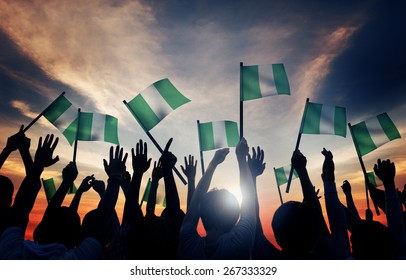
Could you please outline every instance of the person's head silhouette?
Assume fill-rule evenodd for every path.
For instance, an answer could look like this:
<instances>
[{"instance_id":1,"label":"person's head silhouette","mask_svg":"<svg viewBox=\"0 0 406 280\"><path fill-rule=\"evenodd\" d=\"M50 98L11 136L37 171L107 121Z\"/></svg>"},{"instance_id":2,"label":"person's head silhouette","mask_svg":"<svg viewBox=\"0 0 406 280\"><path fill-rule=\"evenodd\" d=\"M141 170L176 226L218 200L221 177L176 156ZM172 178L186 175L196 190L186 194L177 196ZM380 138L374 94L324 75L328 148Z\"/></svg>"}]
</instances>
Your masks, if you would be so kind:
<instances>
[{"instance_id":1,"label":"person's head silhouette","mask_svg":"<svg viewBox=\"0 0 406 280\"><path fill-rule=\"evenodd\" d=\"M50 208L45 212L43 219L34 231L34 240L39 242L42 245L54 243L60 243L65 245L68 249L72 249L78 244L80 237L80 232L81 228L80 223L80 218L78 214L70 208L65 206L60 207Z\"/></svg>"},{"instance_id":2,"label":"person's head silhouette","mask_svg":"<svg viewBox=\"0 0 406 280\"><path fill-rule=\"evenodd\" d=\"M310 253L314 247L317 236L317 224L314 216L307 205L303 203L295 201L288 201L280 206L275 213L272 222L272 226L275 238L278 244L282 249L282 251L293 257L298 256L304 256Z\"/></svg>"},{"instance_id":3,"label":"person's head silhouette","mask_svg":"<svg viewBox=\"0 0 406 280\"><path fill-rule=\"evenodd\" d=\"M394 242L392 234L388 228L384 225L379 222L370 220L361 220L356 223L352 229L351 235L350 239L352 248L352 255L354 259L361 260L373 260L386 259L386 260L394 258Z\"/></svg>"},{"instance_id":4,"label":"person's head silhouette","mask_svg":"<svg viewBox=\"0 0 406 280\"><path fill-rule=\"evenodd\" d=\"M200 206L200 216L204 227L206 231L215 230L219 232L227 232L231 230L237 222L239 218L240 213L240 209L239 204L236 198L233 194L228 191L224 189L215 189L206 193L202 199Z\"/></svg>"}]
</instances>

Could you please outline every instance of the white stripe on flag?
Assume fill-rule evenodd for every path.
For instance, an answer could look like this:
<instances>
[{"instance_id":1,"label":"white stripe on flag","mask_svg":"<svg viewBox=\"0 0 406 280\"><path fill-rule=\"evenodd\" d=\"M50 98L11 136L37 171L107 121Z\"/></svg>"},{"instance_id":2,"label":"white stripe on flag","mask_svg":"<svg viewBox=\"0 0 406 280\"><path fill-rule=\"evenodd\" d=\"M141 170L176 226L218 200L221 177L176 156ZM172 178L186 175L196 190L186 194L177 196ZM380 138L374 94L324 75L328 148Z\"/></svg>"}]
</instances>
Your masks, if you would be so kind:
<instances>
[{"instance_id":1,"label":"white stripe on flag","mask_svg":"<svg viewBox=\"0 0 406 280\"><path fill-rule=\"evenodd\" d=\"M93 113L92 119L91 138L92 141L104 141L104 135L105 125L106 115L101 114Z\"/></svg>"},{"instance_id":2,"label":"white stripe on flag","mask_svg":"<svg viewBox=\"0 0 406 280\"><path fill-rule=\"evenodd\" d=\"M366 126L369 132L370 136L376 147L378 147L390 141L379 122L378 118L372 118L365 121Z\"/></svg>"},{"instance_id":3,"label":"white stripe on flag","mask_svg":"<svg viewBox=\"0 0 406 280\"><path fill-rule=\"evenodd\" d=\"M335 134L334 118L335 114L335 106L323 105L321 110L320 123L320 134Z\"/></svg>"},{"instance_id":4,"label":"white stripe on flag","mask_svg":"<svg viewBox=\"0 0 406 280\"><path fill-rule=\"evenodd\" d=\"M290 170L290 166L286 166L282 168L284 169L283 170L285 174L287 181L289 178Z\"/></svg>"},{"instance_id":5,"label":"white stripe on flag","mask_svg":"<svg viewBox=\"0 0 406 280\"><path fill-rule=\"evenodd\" d=\"M159 119L160 120L161 120L166 116L173 111L173 110L166 101L161 95L157 89L152 85L142 91L141 95Z\"/></svg>"},{"instance_id":6,"label":"white stripe on flag","mask_svg":"<svg viewBox=\"0 0 406 280\"><path fill-rule=\"evenodd\" d=\"M273 70L272 64L266 64L264 65L258 65L259 83L261 94L264 98L264 96L277 95L277 92L274 79Z\"/></svg>"},{"instance_id":7,"label":"white stripe on flag","mask_svg":"<svg viewBox=\"0 0 406 280\"><path fill-rule=\"evenodd\" d=\"M77 118L78 114L78 110L76 107L72 106L70 106L66 111L55 120L54 125L62 132L64 132L69 125Z\"/></svg>"},{"instance_id":8,"label":"white stripe on flag","mask_svg":"<svg viewBox=\"0 0 406 280\"><path fill-rule=\"evenodd\" d=\"M213 130L214 145L216 149L217 148L228 147L225 124L223 121L214 121L216 122L212 122Z\"/></svg>"}]
</instances>

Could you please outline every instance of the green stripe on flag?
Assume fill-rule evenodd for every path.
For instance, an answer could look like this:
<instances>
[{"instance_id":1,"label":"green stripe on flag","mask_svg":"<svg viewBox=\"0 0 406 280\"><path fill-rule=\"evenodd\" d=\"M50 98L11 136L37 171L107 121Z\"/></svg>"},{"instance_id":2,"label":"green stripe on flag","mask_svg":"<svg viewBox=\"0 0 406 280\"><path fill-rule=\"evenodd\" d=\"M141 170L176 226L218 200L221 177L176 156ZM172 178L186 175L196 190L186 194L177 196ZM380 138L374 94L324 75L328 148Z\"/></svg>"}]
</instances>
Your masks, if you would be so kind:
<instances>
[{"instance_id":1,"label":"green stripe on flag","mask_svg":"<svg viewBox=\"0 0 406 280\"><path fill-rule=\"evenodd\" d=\"M346 137L347 131L347 130L346 109L343 107L335 107L334 126L335 134L338 135L345 137Z\"/></svg>"},{"instance_id":2,"label":"green stripe on flag","mask_svg":"<svg viewBox=\"0 0 406 280\"><path fill-rule=\"evenodd\" d=\"M133 98L130 102L127 103L132 112L142 127L147 131L151 129L160 122L160 120L152 110L148 104L141 95L137 95L137 96Z\"/></svg>"},{"instance_id":3,"label":"green stripe on flag","mask_svg":"<svg viewBox=\"0 0 406 280\"><path fill-rule=\"evenodd\" d=\"M147 185L144 192L142 199L142 201L148 202L149 195L151 186L151 180L148 180Z\"/></svg>"},{"instance_id":4,"label":"green stripe on flag","mask_svg":"<svg viewBox=\"0 0 406 280\"><path fill-rule=\"evenodd\" d=\"M65 130L64 132L63 130L63 135L65 136L71 146L73 144L76 138L77 124L77 119L75 119Z\"/></svg>"},{"instance_id":5,"label":"green stripe on flag","mask_svg":"<svg viewBox=\"0 0 406 280\"><path fill-rule=\"evenodd\" d=\"M273 70L274 80L278 95L279 94L285 94L289 95L290 93L290 88L288 78L283 64L273 64L272 66Z\"/></svg>"},{"instance_id":6,"label":"green stripe on flag","mask_svg":"<svg viewBox=\"0 0 406 280\"><path fill-rule=\"evenodd\" d=\"M258 66L256 65L254 66L243 66L242 68L243 90L242 88L243 92L242 101L257 99L262 97L260 88L259 77L259 73Z\"/></svg>"},{"instance_id":7,"label":"green stripe on flag","mask_svg":"<svg viewBox=\"0 0 406 280\"><path fill-rule=\"evenodd\" d=\"M211 150L215 149L214 139L212 122L208 122L206 123L200 123L198 127L199 131L199 136L200 150L203 151Z\"/></svg>"},{"instance_id":8,"label":"green stripe on flag","mask_svg":"<svg viewBox=\"0 0 406 280\"><path fill-rule=\"evenodd\" d=\"M173 85L169 80L170 79L164 79L154 83L155 88L156 88L161 95L166 101L173 110L188 102L190 102L190 100L180 93Z\"/></svg>"},{"instance_id":9,"label":"green stripe on flag","mask_svg":"<svg viewBox=\"0 0 406 280\"><path fill-rule=\"evenodd\" d=\"M106 142L113 143L117 145L119 145L118 132L118 119L109 115L106 115L105 125L104 136L104 141Z\"/></svg>"},{"instance_id":10,"label":"green stripe on flag","mask_svg":"<svg viewBox=\"0 0 406 280\"><path fill-rule=\"evenodd\" d=\"M240 138L238 130L238 125L236 122L230 121L225 121L225 126L227 139L228 147L236 147L240 140Z\"/></svg>"},{"instance_id":11,"label":"green stripe on flag","mask_svg":"<svg viewBox=\"0 0 406 280\"><path fill-rule=\"evenodd\" d=\"M53 196L56 192L56 188L55 186L54 179L52 178L44 180L42 180L43 182L44 189L47 201L50 201Z\"/></svg>"},{"instance_id":12,"label":"green stripe on flag","mask_svg":"<svg viewBox=\"0 0 406 280\"><path fill-rule=\"evenodd\" d=\"M372 172L368 172L367 175L369 183L370 183L375 187L377 187L378 186L376 181L375 178L375 174L372 170Z\"/></svg>"},{"instance_id":13,"label":"green stripe on flag","mask_svg":"<svg viewBox=\"0 0 406 280\"><path fill-rule=\"evenodd\" d=\"M54 123L72 104L66 97L62 96L60 96L51 106L47 108L43 114L43 115L49 122Z\"/></svg>"},{"instance_id":14,"label":"green stripe on flag","mask_svg":"<svg viewBox=\"0 0 406 280\"><path fill-rule=\"evenodd\" d=\"M353 126L352 127L352 132L354 139L356 143L356 148L359 156L361 157L376 149L377 147L373 141L370 135L367 127L365 122L362 122Z\"/></svg>"},{"instance_id":15,"label":"green stripe on flag","mask_svg":"<svg viewBox=\"0 0 406 280\"><path fill-rule=\"evenodd\" d=\"M85 112L81 112L80 114L79 125L78 140L87 141L91 141L93 116L93 113Z\"/></svg>"},{"instance_id":16,"label":"green stripe on flag","mask_svg":"<svg viewBox=\"0 0 406 280\"><path fill-rule=\"evenodd\" d=\"M278 168L274 168L275 178L276 176L277 185L280 186L287 183L289 174L290 173L291 165L287 165L287 166L280 167ZM298 174L297 174L296 170L293 170L292 180L298 178Z\"/></svg>"},{"instance_id":17,"label":"green stripe on flag","mask_svg":"<svg viewBox=\"0 0 406 280\"><path fill-rule=\"evenodd\" d=\"M383 113L377 116L379 122L382 127L383 130L390 141L396 139L401 138L400 134L398 130L393 122L390 118L387 113Z\"/></svg>"},{"instance_id":18,"label":"green stripe on flag","mask_svg":"<svg viewBox=\"0 0 406 280\"><path fill-rule=\"evenodd\" d=\"M304 115L304 121L303 125L302 130L301 132L305 134L319 134L320 132L320 118L323 104L311 103L309 102L306 108L306 111Z\"/></svg>"}]
</instances>

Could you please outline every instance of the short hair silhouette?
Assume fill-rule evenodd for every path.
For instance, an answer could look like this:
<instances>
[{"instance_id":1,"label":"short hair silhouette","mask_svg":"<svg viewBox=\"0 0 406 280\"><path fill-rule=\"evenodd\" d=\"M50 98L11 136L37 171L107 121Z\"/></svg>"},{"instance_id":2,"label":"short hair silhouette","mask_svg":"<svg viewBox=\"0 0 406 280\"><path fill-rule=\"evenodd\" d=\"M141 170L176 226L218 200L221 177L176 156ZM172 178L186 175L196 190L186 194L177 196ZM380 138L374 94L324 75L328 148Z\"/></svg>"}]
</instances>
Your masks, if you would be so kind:
<instances>
[{"instance_id":1,"label":"short hair silhouette","mask_svg":"<svg viewBox=\"0 0 406 280\"><path fill-rule=\"evenodd\" d=\"M80 225L80 218L77 212L66 206L60 206L62 207L48 208L42 220L39 224L34 231L34 240L39 242L42 245L54 243L60 243L65 245L68 249L72 249L78 244L80 237L81 226Z\"/></svg>"},{"instance_id":2,"label":"short hair silhouette","mask_svg":"<svg viewBox=\"0 0 406 280\"><path fill-rule=\"evenodd\" d=\"M293 256L298 255L296 256L308 254L314 247L316 241L318 229L316 219L312 213L311 209L306 204L296 201L289 201L281 205L275 212L272 221L272 227L276 241L281 248L283 252Z\"/></svg>"},{"instance_id":3,"label":"short hair silhouette","mask_svg":"<svg viewBox=\"0 0 406 280\"><path fill-rule=\"evenodd\" d=\"M388 228L380 222L374 221L364 220L360 220L354 225L350 239L352 247L352 255L354 259L361 260L389 260L394 258L394 240L392 234Z\"/></svg>"},{"instance_id":4,"label":"short hair silhouette","mask_svg":"<svg viewBox=\"0 0 406 280\"><path fill-rule=\"evenodd\" d=\"M230 231L234 227L238 220L240 215L240 209L239 204L236 198L232 193L227 190L223 189L213 189L205 194L200 203L200 216L204 227L207 232L207 230L216 229L225 232Z\"/></svg>"}]
</instances>

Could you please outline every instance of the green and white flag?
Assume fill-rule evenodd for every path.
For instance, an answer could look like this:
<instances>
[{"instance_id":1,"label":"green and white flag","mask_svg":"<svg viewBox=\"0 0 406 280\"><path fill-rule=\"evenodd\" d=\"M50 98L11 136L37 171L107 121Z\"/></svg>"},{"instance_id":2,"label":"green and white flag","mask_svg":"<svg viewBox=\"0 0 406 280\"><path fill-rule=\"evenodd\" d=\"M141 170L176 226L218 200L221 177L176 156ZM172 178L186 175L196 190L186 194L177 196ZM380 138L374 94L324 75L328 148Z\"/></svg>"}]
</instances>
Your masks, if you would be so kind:
<instances>
[{"instance_id":1,"label":"green and white flag","mask_svg":"<svg viewBox=\"0 0 406 280\"><path fill-rule=\"evenodd\" d=\"M62 182L62 176L58 176L54 178L44 179L46 180L42 179L44 189L47 201L49 202L52 198L56 192L57 189L56 186L60 186ZM73 186L73 187L68 189L68 193L66 194L75 194L77 190L77 189L74 183Z\"/></svg>"},{"instance_id":2,"label":"green and white flag","mask_svg":"<svg viewBox=\"0 0 406 280\"><path fill-rule=\"evenodd\" d=\"M381 186L383 184L381 180L375 175L374 171L370 171L372 172L367 172L367 175L369 183L370 183L375 187Z\"/></svg>"},{"instance_id":3,"label":"green and white flag","mask_svg":"<svg viewBox=\"0 0 406 280\"><path fill-rule=\"evenodd\" d=\"M291 164L289 165L278 168L274 168L275 178L276 176L277 185L280 186L287 183L288 181L290 171L292 167ZM295 169L294 171L293 169L292 180L298 178L298 175Z\"/></svg>"},{"instance_id":4,"label":"green and white flag","mask_svg":"<svg viewBox=\"0 0 406 280\"><path fill-rule=\"evenodd\" d=\"M65 135L68 141L72 145L75 140L77 134L77 139L83 141L101 141L108 142L119 145L118 134L118 122L117 118L109 115L96 113L86 112L80 112L79 129L78 133L76 133L78 124L77 118L70 124L66 131Z\"/></svg>"},{"instance_id":5,"label":"green and white flag","mask_svg":"<svg viewBox=\"0 0 406 280\"><path fill-rule=\"evenodd\" d=\"M71 146L74 140L71 142L72 137L75 138L76 134L76 126L73 126L73 124L76 120L78 115L78 108L72 105L72 104L64 95L60 95L43 113L43 116L51 123L62 132L62 133L68 140Z\"/></svg>"},{"instance_id":6,"label":"green and white flag","mask_svg":"<svg viewBox=\"0 0 406 280\"><path fill-rule=\"evenodd\" d=\"M190 100L181 94L168 79L162 79L149 86L127 103L127 107L144 129L145 131L149 131L154 127L164 118L174 110L186 103L190 102Z\"/></svg>"},{"instance_id":7,"label":"green and white flag","mask_svg":"<svg viewBox=\"0 0 406 280\"><path fill-rule=\"evenodd\" d=\"M240 139L238 129L238 124L233 121L214 121L212 122L198 123L198 130L200 147L200 151L205 151L212 150L225 147L234 147L238 144Z\"/></svg>"},{"instance_id":8,"label":"green and white flag","mask_svg":"<svg viewBox=\"0 0 406 280\"><path fill-rule=\"evenodd\" d=\"M290 88L288 78L283 64L267 64L263 65L242 66L242 93L241 100L244 101L256 99L268 96L277 95L290 95Z\"/></svg>"},{"instance_id":9,"label":"green and white flag","mask_svg":"<svg viewBox=\"0 0 406 280\"><path fill-rule=\"evenodd\" d=\"M355 144L358 155L361 157L376 149L384 144L396 139L401 138L400 134L397 128L393 122L390 118L387 113L382 113L382 114L351 126L352 137Z\"/></svg>"},{"instance_id":10,"label":"green and white flag","mask_svg":"<svg viewBox=\"0 0 406 280\"><path fill-rule=\"evenodd\" d=\"M157 205L161 205L164 207L166 207L166 197L164 191L164 189L160 189L158 184L158 187L156 197L156 203ZM147 185L144 191L143 198L142 196L142 201L148 202L149 193L150 193L151 184L151 180L149 179L147 183Z\"/></svg>"},{"instance_id":11,"label":"green and white flag","mask_svg":"<svg viewBox=\"0 0 406 280\"><path fill-rule=\"evenodd\" d=\"M308 102L305 111L302 122L301 133L306 134L328 134L341 136L346 137L347 130L346 109L343 107L327 105L315 103Z\"/></svg>"}]
</instances>

